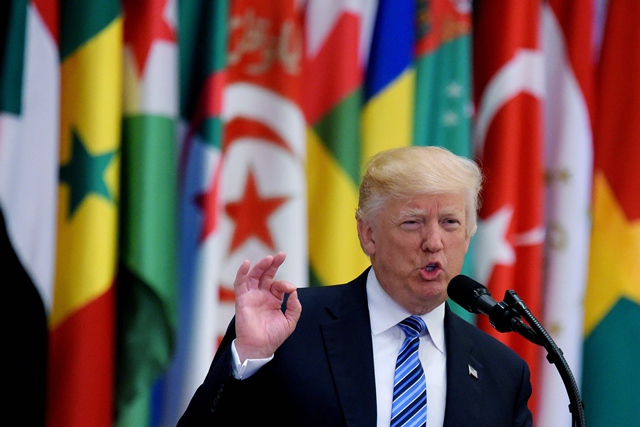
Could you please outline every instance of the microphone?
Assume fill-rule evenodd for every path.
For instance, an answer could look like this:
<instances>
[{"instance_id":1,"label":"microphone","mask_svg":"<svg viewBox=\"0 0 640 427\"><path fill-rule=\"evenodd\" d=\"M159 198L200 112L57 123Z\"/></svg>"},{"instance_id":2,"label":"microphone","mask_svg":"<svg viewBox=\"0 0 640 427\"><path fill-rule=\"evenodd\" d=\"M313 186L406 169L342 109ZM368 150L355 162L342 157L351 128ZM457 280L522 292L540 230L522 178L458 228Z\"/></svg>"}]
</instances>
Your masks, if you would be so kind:
<instances>
[{"instance_id":1,"label":"microphone","mask_svg":"<svg viewBox=\"0 0 640 427\"><path fill-rule=\"evenodd\" d=\"M504 301L500 302L495 301L486 287L472 279L464 275L458 275L451 280L447 288L448 296L455 302L466 310L472 313L488 315L491 326L500 332L509 332L514 331L518 333L528 340L539 345L543 345L542 341L533 329L524 323L519 313L510 307Z\"/></svg>"},{"instance_id":2,"label":"microphone","mask_svg":"<svg viewBox=\"0 0 640 427\"><path fill-rule=\"evenodd\" d=\"M530 341L545 348L548 352L547 358L549 362L556 365L560 374L570 399L569 409L573 417L573 426L584 427L584 406L580 396L580 392L569 366L564 357L562 351L513 290L506 290L504 301L496 302L491 296L487 288L469 277L462 275L458 275L451 280L447 288L448 295L451 299L466 310L472 313L480 313L488 316L492 326L500 332L506 332L515 331ZM521 317L523 315L532 328L524 323Z\"/></svg>"}]
</instances>

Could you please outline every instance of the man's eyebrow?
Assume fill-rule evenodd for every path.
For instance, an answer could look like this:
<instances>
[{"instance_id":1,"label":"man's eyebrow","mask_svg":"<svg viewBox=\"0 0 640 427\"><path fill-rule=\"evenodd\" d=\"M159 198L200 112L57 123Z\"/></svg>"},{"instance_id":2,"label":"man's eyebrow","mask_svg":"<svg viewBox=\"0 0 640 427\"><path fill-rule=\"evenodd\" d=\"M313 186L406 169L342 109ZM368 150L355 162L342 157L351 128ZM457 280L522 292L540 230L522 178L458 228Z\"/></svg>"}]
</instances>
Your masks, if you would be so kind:
<instances>
[{"instance_id":1,"label":"man's eyebrow","mask_svg":"<svg viewBox=\"0 0 640 427\"><path fill-rule=\"evenodd\" d=\"M463 209L458 208L460 207L454 206L449 206L451 207L447 207L442 211L446 213L448 212L451 213L463 213L466 211Z\"/></svg>"},{"instance_id":2,"label":"man's eyebrow","mask_svg":"<svg viewBox=\"0 0 640 427\"><path fill-rule=\"evenodd\" d=\"M409 209L401 210L398 215L403 217L410 216L421 216L425 215L425 211L422 209L417 209L411 208Z\"/></svg>"}]
</instances>

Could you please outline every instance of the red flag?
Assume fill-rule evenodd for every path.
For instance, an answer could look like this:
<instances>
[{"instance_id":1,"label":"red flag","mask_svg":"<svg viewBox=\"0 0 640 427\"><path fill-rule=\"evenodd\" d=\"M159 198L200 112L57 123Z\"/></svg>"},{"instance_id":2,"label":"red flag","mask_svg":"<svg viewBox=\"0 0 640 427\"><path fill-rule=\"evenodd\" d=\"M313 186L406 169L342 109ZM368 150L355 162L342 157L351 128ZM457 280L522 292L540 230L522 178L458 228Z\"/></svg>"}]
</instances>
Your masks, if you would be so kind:
<instances>
[{"instance_id":1,"label":"red flag","mask_svg":"<svg viewBox=\"0 0 640 427\"><path fill-rule=\"evenodd\" d=\"M541 98L543 90L543 66L538 34L540 7L538 0L515 1L478 2L475 12L474 59L475 100L477 107L477 121L474 135L477 157L486 178L484 187L477 240L476 279L487 285L495 300L502 300L506 290L513 289L524 301L534 315L540 316L543 257L543 163ZM531 369L534 394L530 407L535 410L540 348L517 334L500 334L490 326L487 317L483 316L478 319L479 326L517 351L528 363Z\"/></svg>"},{"instance_id":2,"label":"red flag","mask_svg":"<svg viewBox=\"0 0 640 427\"><path fill-rule=\"evenodd\" d=\"M305 120L301 109L303 45L302 28L302 10L296 1L288 0L275 3L256 0L238 0L231 3L229 26L228 83L225 89L223 112L224 136L222 151L221 194L222 210L220 231L223 245L220 274L215 279L219 286L221 296L233 296L233 282L238 266L246 259L254 263L266 255L282 251L286 252L287 260L278 273L297 286L305 286L308 280L307 251L306 186L304 172L305 150ZM233 314L233 298L221 299L220 336Z\"/></svg>"}]
</instances>

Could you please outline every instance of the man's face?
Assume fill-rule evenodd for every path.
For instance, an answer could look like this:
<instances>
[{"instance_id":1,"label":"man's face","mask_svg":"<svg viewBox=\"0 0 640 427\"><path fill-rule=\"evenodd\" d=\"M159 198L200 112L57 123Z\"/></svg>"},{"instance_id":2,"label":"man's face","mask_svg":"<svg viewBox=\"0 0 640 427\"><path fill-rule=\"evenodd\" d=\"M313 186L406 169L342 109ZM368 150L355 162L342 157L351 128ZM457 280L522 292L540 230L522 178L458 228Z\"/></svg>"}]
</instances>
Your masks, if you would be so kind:
<instances>
[{"instance_id":1,"label":"man's face","mask_svg":"<svg viewBox=\"0 0 640 427\"><path fill-rule=\"evenodd\" d=\"M373 268L382 287L393 299L410 312L414 314L423 314L432 310L447 299L447 288L449 281L461 271L465 255L468 249L470 237L466 230L465 201L462 194L418 195L408 200L387 201L383 208L370 221L358 220L359 236L364 249L369 254Z\"/></svg>"}]
</instances>

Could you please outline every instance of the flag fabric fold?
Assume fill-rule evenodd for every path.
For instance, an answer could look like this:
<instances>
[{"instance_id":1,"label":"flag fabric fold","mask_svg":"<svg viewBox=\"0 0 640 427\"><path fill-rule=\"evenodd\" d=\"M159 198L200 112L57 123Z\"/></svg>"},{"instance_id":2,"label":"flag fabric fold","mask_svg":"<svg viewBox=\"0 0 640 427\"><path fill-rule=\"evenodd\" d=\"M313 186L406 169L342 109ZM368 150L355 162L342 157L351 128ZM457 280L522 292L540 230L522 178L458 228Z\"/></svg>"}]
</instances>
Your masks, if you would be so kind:
<instances>
[{"instance_id":1,"label":"flag fabric fold","mask_svg":"<svg viewBox=\"0 0 640 427\"><path fill-rule=\"evenodd\" d=\"M59 98L60 85L59 80L57 2L25 1L2 2L0 9L0 214L2 221L0 232L0 248L5 279L5 305L2 316L5 327L4 344L7 349L5 362L9 368L5 370L2 382L10 392L3 400L3 423L10 425L44 425L45 413L47 352L48 340L47 317L51 310L54 279L58 158Z\"/></svg>"},{"instance_id":2,"label":"flag fabric fold","mask_svg":"<svg viewBox=\"0 0 640 427\"><path fill-rule=\"evenodd\" d=\"M304 84L315 96L304 98L303 105L307 126L307 154L306 171L308 190L308 215L310 227L308 228L310 285L316 286L343 283L358 275L369 264L361 249L357 238L354 214L357 204L361 162L361 128L359 118L364 100L363 87L365 70L376 9L376 2L368 1L353 2L349 1L335 2L328 8L323 0L312 0L307 4L305 15L306 56L304 66Z\"/></svg>"},{"instance_id":3,"label":"flag fabric fold","mask_svg":"<svg viewBox=\"0 0 640 427\"><path fill-rule=\"evenodd\" d=\"M61 92L60 149L56 267L52 308L49 318L50 338L48 371L47 426L110 426L113 422L114 403L115 333L115 278L117 255L122 76L122 19L119 2L112 0L90 1L61 1L60 22Z\"/></svg>"},{"instance_id":4,"label":"flag fabric fold","mask_svg":"<svg viewBox=\"0 0 640 427\"><path fill-rule=\"evenodd\" d=\"M544 306L539 318L563 353L577 384L580 383L582 355L582 330L584 311L583 306L589 248L592 165L593 159L593 142L591 121L594 75L594 50L589 35L593 33L593 3L573 0L552 0L543 5L542 16L543 51L545 59L545 96L544 100L545 156L545 227L547 231L545 242ZM544 358L540 363L540 405L537 419L540 425L561 427L572 425L572 414L569 408L569 395L556 366Z\"/></svg>"},{"instance_id":5,"label":"flag fabric fold","mask_svg":"<svg viewBox=\"0 0 640 427\"><path fill-rule=\"evenodd\" d=\"M413 145L428 145L444 147L458 155L473 158L472 130L473 107L471 54L472 46L472 10L470 2L453 2L449 0L420 0L416 5L415 71L416 75L413 139ZM469 276L473 275L473 266L475 239L472 239L461 273ZM449 299L452 310L469 321L475 323L474 316Z\"/></svg>"},{"instance_id":6,"label":"flag fabric fold","mask_svg":"<svg viewBox=\"0 0 640 427\"><path fill-rule=\"evenodd\" d=\"M637 196L638 173L640 162L640 146L637 140L640 130L640 118L634 112L640 110L640 81L636 78L640 72L640 44L636 43L637 37L637 21L640 16L640 3L630 0L609 2L606 10L595 85L593 137L594 149L593 223L590 244L589 272L585 301L584 337L582 383L585 417L591 425L635 426L640 418L640 391L637 386L640 379L636 365L640 355L640 288L638 281L640 274L640 200Z\"/></svg>"},{"instance_id":7,"label":"flag fabric fold","mask_svg":"<svg viewBox=\"0 0 640 427\"><path fill-rule=\"evenodd\" d=\"M496 301L513 288L558 344L580 387L588 425L634 426L640 417L635 361L640 359L640 287L637 183L640 94L640 52L634 25L640 16L636 0L269 0L10 0L0 5L0 247L9 272L5 322L12 351L8 424L16 411L34 426L174 426L207 373L220 339L234 313L233 281L240 262L284 250L288 256L278 275L300 287L346 283L370 265L358 242L355 217L361 168L379 150L406 145L436 145L477 160L485 176L478 226L462 271L487 286ZM453 304L453 310L520 353L532 370L534 424L563 427L572 423L567 391L555 366L547 361L544 349L515 334L498 333L483 315L476 317Z\"/></svg>"},{"instance_id":8,"label":"flag fabric fold","mask_svg":"<svg viewBox=\"0 0 640 427\"><path fill-rule=\"evenodd\" d=\"M361 115L362 125L362 139L361 158L363 162L378 152L388 148L413 145L413 111L415 103L415 72L414 63L416 10L414 0L379 0L364 83L364 104Z\"/></svg>"},{"instance_id":9,"label":"flag fabric fold","mask_svg":"<svg viewBox=\"0 0 640 427\"><path fill-rule=\"evenodd\" d=\"M284 251L288 258L278 271L278 277L285 277L300 288L308 285L307 253L306 182L304 167L306 153L304 116L301 108L303 44L302 23L303 10L298 2L291 0L281 1L276 5L254 0L236 0L230 7L227 81L222 112L224 127L221 176L220 255L218 276L213 279L220 290L220 295L233 295L233 284L238 266L246 259L254 263L266 255ZM233 313L234 299L222 300L217 334L222 335ZM247 43L255 37L260 43Z\"/></svg>"},{"instance_id":10,"label":"flag fabric fold","mask_svg":"<svg viewBox=\"0 0 640 427\"><path fill-rule=\"evenodd\" d=\"M118 278L117 283L116 399L116 426L148 425L153 418L153 386L164 372L172 355L176 322L175 296L177 280L177 157L176 128L178 112L177 50L175 24L177 13L176 2L171 0L158 0L143 2L128 0L123 2L124 38L124 105L122 128L122 151Z\"/></svg>"},{"instance_id":11,"label":"flag fabric fold","mask_svg":"<svg viewBox=\"0 0 640 427\"><path fill-rule=\"evenodd\" d=\"M210 2L205 0L178 2L179 123L177 138L178 169L176 187L178 191L178 230L179 238L177 306L178 321L175 350L169 367L158 388L154 405L160 425L175 425L196 389L202 381L213 358L222 326L218 324L220 300L216 278L219 269L220 249L220 177L222 166L222 114L223 95L226 82L226 66L229 1Z\"/></svg>"},{"instance_id":12,"label":"flag fabric fold","mask_svg":"<svg viewBox=\"0 0 640 427\"><path fill-rule=\"evenodd\" d=\"M496 300L502 300L506 290L512 289L525 301L532 313L540 313L542 305L542 279L544 228L543 219L543 134L542 128L543 64L539 41L540 4L535 1L514 1L476 2L474 26L474 97L477 110L474 132L475 155L485 176L483 199L476 238L476 258L473 262L476 280L486 285ZM531 370L534 390L531 406L535 412L539 394L539 381L540 347L515 334L500 334L490 326L487 316L480 316L477 321L480 327L517 351L527 362Z\"/></svg>"}]
</instances>

